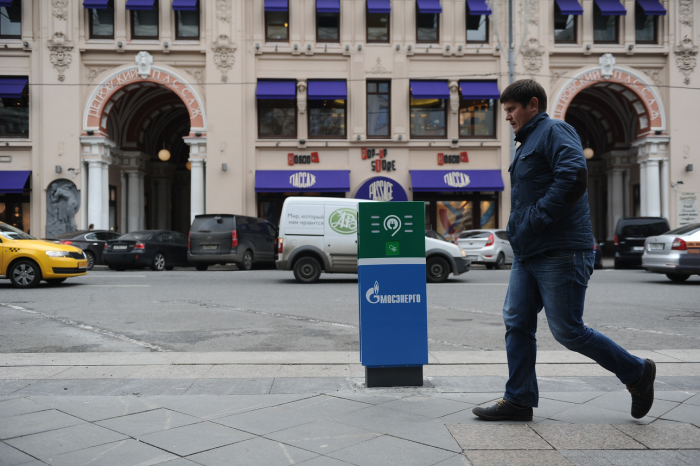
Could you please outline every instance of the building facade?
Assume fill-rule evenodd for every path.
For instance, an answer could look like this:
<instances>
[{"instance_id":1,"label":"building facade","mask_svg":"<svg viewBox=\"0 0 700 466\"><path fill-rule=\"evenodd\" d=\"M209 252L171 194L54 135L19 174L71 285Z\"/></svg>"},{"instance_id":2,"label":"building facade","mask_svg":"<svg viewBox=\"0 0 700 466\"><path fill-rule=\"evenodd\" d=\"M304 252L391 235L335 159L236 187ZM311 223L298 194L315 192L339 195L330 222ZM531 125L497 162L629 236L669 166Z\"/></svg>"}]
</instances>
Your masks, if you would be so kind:
<instances>
[{"instance_id":1,"label":"building facade","mask_svg":"<svg viewBox=\"0 0 700 466\"><path fill-rule=\"evenodd\" d=\"M700 7L694 0L513 0L512 41L506 0L0 0L0 219L42 237L89 226L126 232L147 228L168 228L186 233L194 215L205 213L236 213L263 217L277 224L284 199L291 195L356 197L365 199L425 201L426 226L450 237L472 228L505 228L510 209L508 168L514 151L512 134L499 103L500 92L510 83L509 55L514 79L534 78L548 91L548 114L575 126L589 159L589 192L594 232L599 241L611 240L617 220L624 216L664 216L673 227L698 220L700 182L692 110L700 100L700 75L695 74Z\"/></svg>"}]
</instances>

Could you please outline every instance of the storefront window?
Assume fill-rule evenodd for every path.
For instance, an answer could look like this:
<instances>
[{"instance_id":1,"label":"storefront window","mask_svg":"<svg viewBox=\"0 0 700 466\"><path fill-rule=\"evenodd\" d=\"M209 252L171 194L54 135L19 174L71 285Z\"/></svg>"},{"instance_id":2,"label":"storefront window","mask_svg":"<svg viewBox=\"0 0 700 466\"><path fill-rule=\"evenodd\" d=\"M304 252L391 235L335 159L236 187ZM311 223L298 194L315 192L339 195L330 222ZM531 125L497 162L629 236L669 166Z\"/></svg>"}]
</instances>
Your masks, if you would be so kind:
<instances>
[{"instance_id":1,"label":"storefront window","mask_svg":"<svg viewBox=\"0 0 700 466\"><path fill-rule=\"evenodd\" d=\"M433 193L423 192L415 192L414 201L423 201L425 205L426 230L435 230L449 241L455 239L464 231L476 229L498 229L498 193L492 192L437 192Z\"/></svg>"},{"instance_id":2,"label":"storefront window","mask_svg":"<svg viewBox=\"0 0 700 466\"><path fill-rule=\"evenodd\" d=\"M439 14L435 13L421 13L417 9L416 14L416 32L417 42L422 43L435 43L439 42Z\"/></svg>"},{"instance_id":3,"label":"storefront window","mask_svg":"<svg viewBox=\"0 0 700 466\"><path fill-rule=\"evenodd\" d=\"M110 0L106 8L94 9L88 9L90 32L90 39L114 39L114 7L113 0Z\"/></svg>"},{"instance_id":4,"label":"storefront window","mask_svg":"<svg viewBox=\"0 0 700 466\"><path fill-rule=\"evenodd\" d=\"M0 39L21 39L21 0L12 0L12 6L6 6L0 7Z\"/></svg>"},{"instance_id":5,"label":"storefront window","mask_svg":"<svg viewBox=\"0 0 700 466\"><path fill-rule=\"evenodd\" d=\"M31 233L30 214L30 203L28 194L0 194L0 221L13 226L27 233Z\"/></svg>"},{"instance_id":6,"label":"storefront window","mask_svg":"<svg viewBox=\"0 0 700 466\"><path fill-rule=\"evenodd\" d=\"M289 38L288 34L289 20L289 11L265 11L266 35L266 40L269 42L286 42Z\"/></svg>"},{"instance_id":7,"label":"storefront window","mask_svg":"<svg viewBox=\"0 0 700 466\"><path fill-rule=\"evenodd\" d=\"M346 138L346 100L336 99L338 100L308 100L308 122L309 138Z\"/></svg>"},{"instance_id":8,"label":"storefront window","mask_svg":"<svg viewBox=\"0 0 700 466\"><path fill-rule=\"evenodd\" d=\"M182 40L194 40L199 39L199 26L200 18L199 1L197 4L196 10L176 10L176 38Z\"/></svg>"},{"instance_id":9,"label":"storefront window","mask_svg":"<svg viewBox=\"0 0 700 466\"><path fill-rule=\"evenodd\" d=\"M576 27L577 27L577 15L563 15L558 4L555 2L554 25L555 43L576 43L577 39Z\"/></svg>"},{"instance_id":10,"label":"storefront window","mask_svg":"<svg viewBox=\"0 0 700 466\"><path fill-rule=\"evenodd\" d=\"M411 98L410 107L410 127L411 137L424 138L442 138L446 137L446 133L447 107L444 99L415 99Z\"/></svg>"},{"instance_id":11,"label":"storefront window","mask_svg":"<svg viewBox=\"0 0 700 466\"><path fill-rule=\"evenodd\" d=\"M296 138L297 132L297 122L296 118L297 114L296 103L296 99L258 99L258 133L260 138Z\"/></svg>"},{"instance_id":12,"label":"storefront window","mask_svg":"<svg viewBox=\"0 0 700 466\"><path fill-rule=\"evenodd\" d=\"M496 229L496 209L497 205L495 201L480 201L480 228L485 229Z\"/></svg>"},{"instance_id":13,"label":"storefront window","mask_svg":"<svg viewBox=\"0 0 700 466\"><path fill-rule=\"evenodd\" d=\"M468 4L467 5L467 15L466 22L467 26L466 33L467 43L488 43L488 15L471 15Z\"/></svg>"},{"instance_id":14,"label":"storefront window","mask_svg":"<svg viewBox=\"0 0 700 466\"><path fill-rule=\"evenodd\" d=\"M316 13L317 37L317 42L332 42L336 43L339 42L340 13Z\"/></svg>"},{"instance_id":15,"label":"storefront window","mask_svg":"<svg viewBox=\"0 0 700 466\"><path fill-rule=\"evenodd\" d=\"M0 138L29 138L29 115L28 92L28 86L26 86L22 92L21 97L15 98L0 98Z\"/></svg>"},{"instance_id":16,"label":"storefront window","mask_svg":"<svg viewBox=\"0 0 700 466\"><path fill-rule=\"evenodd\" d=\"M635 2L635 35L636 43L641 44L657 44L657 20L658 16L647 15L644 10L638 2Z\"/></svg>"},{"instance_id":17,"label":"storefront window","mask_svg":"<svg viewBox=\"0 0 700 466\"><path fill-rule=\"evenodd\" d=\"M366 20L367 22L367 42L389 42L389 38L390 22L389 23L390 13L372 13L368 12Z\"/></svg>"},{"instance_id":18,"label":"storefront window","mask_svg":"<svg viewBox=\"0 0 700 466\"><path fill-rule=\"evenodd\" d=\"M387 138L390 136L390 81L367 81L367 131L368 137Z\"/></svg>"},{"instance_id":19,"label":"storefront window","mask_svg":"<svg viewBox=\"0 0 700 466\"><path fill-rule=\"evenodd\" d=\"M153 5L153 9L149 10L131 10L131 24L132 38L137 39L159 39L159 15L158 2L156 1Z\"/></svg>"},{"instance_id":20,"label":"storefront window","mask_svg":"<svg viewBox=\"0 0 700 466\"><path fill-rule=\"evenodd\" d=\"M460 137L495 137L496 116L497 112L497 100L468 100L460 99L459 118L459 133Z\"/></svg>"},{"instance_id":21,"label":"storefront window","mask_svg":"<svg viewBox=\"0 0 700 466\"><path fill-rule=\"evenodd\" d=\"M461 231L469 230L474 228L473 219L472 202L468 201L437 201L436 205L437 213L437 226L436 231L447 239L452 240L456 239Z\"/></svg>"},{"instance_id":22,"label":"storefront window","mask_svg":"<svg viewBox=\"0 0 700 466\"><path fill-rule=\"evenodd\" d=\"M594 7L594 43L619 43L618 36L619 16L613 15L603 15L597 4Z\"/></svg>"}]
</instances>

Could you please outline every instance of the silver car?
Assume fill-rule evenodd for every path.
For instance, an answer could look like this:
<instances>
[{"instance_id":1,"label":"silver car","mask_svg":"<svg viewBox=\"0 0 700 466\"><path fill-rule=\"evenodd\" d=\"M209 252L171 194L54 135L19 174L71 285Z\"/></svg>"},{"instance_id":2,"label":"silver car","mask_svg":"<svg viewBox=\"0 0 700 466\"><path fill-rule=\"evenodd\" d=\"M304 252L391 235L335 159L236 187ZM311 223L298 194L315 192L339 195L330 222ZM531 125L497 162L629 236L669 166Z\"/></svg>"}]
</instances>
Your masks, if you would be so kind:
<instances>
[{"instance_id":1,"label":"silver car","mask_svg":"<svg viewBox=\"0 0 700 466\"><path fill-rule=\"evenodd\" d=\"M503 269L506 264L512 264L513 258L513 252L505 230L489 229L482 230L470 230L460 233L456 241L459 246L466 252L468 258L473 263L484 264L487 269Z\"/></svg>"},{"instance_id":2,"label":"silver car","mask_svg":"<svg viewBox=\"0 0 700 466\"><path fill-rule=\"evenodd\" d=\"M646 237L642 259L642 266L648 271L665 274L671 280L675 282L682 282L688 279L692 272L686 265L687 259L691 259L687 256L690 252L695 252L693 248L688 247L688 242L700 241L700 223L694 223L669 231L662 235ZM699 269L696 273L700 273Z\"/></svg>"}]
</instances>

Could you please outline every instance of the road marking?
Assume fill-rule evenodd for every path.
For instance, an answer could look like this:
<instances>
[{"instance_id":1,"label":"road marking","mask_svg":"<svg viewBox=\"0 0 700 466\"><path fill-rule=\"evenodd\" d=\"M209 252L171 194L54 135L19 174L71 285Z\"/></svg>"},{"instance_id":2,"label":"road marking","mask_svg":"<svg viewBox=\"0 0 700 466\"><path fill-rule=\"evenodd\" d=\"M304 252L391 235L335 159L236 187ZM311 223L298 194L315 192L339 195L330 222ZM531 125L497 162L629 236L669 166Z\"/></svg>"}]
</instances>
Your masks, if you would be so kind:
<instances>
[{"instance_id":1,"label":"road marking","mask_svg":"<svg viewBox=\"0 0 700 466\"><path fill-rule=\"evenodd\" d=\"M648 333L667 336L682 337L696 339L700 339L700 337L697 337L689 335L672 333L650 330L641 329L629 327L625 327L608 325L600 325L584 323L587 326L593 328L603 328L621 330L635 331L639 332Z\"/></svg>"},{"instance_id":2,"label":"road marking","mask_svg":"<svg viewBox=\"0 0 700 466\"><path fill-rule=\"evenodd\" d=\"M101 278L105 277L114 278L146 278L146 275L131 275L123 274L125 275L105 274L96 274L89 272L88 275L81 277L84 278L93 278L97 277Z\"/></svg>"},{"instance_id":3,"label":"road marking","mask_svg":"<svg viewBox=\"0 0 700 466\"><path fill-rule=\"evenodd\" d=\"M107 285L107 284L103 285L88 284L84 285L81 285L81 287L149 287L152 285L121 285L111 284Z\"/></svg>"},{"instance_id":4,"label":"road marking","mask_svg":"<svg viewBox=\"0 0 700 466\"><path fill-rule=\"evenodd\" d=\"M0 303L0 305L11 309L26 313L40 316L78 328L114 338L159 352L170 352L168 350L156 345L138 340L106 330L73 321L69 319L54 315L27 309L12 303Z\"/></svg>"}]
</instances>

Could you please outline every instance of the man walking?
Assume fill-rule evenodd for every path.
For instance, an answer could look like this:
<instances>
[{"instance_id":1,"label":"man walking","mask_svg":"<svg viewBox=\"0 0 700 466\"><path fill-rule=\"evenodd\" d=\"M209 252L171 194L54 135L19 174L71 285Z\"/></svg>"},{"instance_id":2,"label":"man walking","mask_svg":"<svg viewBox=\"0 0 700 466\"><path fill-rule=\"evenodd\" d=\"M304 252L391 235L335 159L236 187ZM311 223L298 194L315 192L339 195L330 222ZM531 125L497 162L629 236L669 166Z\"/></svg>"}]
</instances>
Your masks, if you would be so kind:
<instances>
[{"instance_id":1,"label":"man walking","mask_svg":"<svg viewBox=\"0 0 700 466\"><path fill-rule=\"evenodd\" d=\"M539 398L535 368L537 315L544 307L550 330L557 341L567 348L587 356L616 375L632 394L631 416L641 419L650 411L654 398L655 363L650 359L644 360L630 354L605 335L585 326L582 319L587 284L594 267L593 239L587 192L587 167L579 137L574 129L564 121L550 119L546 112L547 97L543 87L534 80L524 79L512 83L502 93L501 102L519 146L509 169L511 182L511 212L507 228L508 236L515 255L503 311L509 375L503 399L489 408L473 408L474 415L486 420L531 420Z\"/></svg>"}]
</instances>

